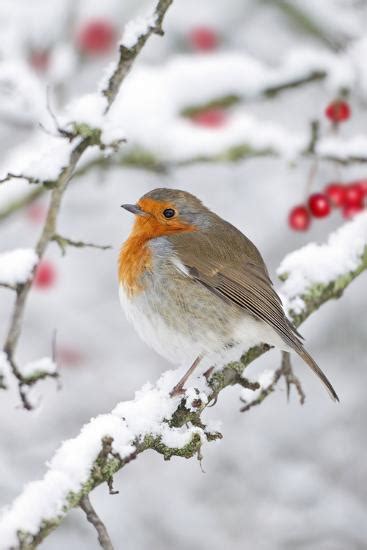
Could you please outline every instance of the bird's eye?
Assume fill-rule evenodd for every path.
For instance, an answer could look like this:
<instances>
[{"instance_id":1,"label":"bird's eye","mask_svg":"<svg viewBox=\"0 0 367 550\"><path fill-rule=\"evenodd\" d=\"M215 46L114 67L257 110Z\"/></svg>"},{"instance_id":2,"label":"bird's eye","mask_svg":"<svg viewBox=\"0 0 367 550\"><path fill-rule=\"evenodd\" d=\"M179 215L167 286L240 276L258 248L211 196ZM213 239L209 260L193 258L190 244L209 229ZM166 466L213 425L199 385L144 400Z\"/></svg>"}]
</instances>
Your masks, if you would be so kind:
<instances>
[{"instance_id":1,"label":"bird's eye","mask_svg":"<svg viewBox=\"0 0 367 550\"><path fill-rule=\"evenodd\" d=\"M163 213L164 217L168 219L174 217L175 213L175 210L171 208L168 208L163 211Z\"/></svg>"}]
</instances>

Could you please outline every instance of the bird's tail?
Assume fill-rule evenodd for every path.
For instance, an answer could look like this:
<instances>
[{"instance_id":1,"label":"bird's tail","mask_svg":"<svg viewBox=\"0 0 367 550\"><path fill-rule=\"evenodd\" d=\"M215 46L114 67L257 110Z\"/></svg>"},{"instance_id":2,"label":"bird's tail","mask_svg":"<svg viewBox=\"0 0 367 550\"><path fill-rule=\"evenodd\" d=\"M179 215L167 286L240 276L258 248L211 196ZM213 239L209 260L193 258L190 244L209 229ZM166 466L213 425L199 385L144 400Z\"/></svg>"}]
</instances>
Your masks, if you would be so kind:
<instances>
[{"instance_id":1,"label":"bird's tail","mask_svg":"<svg viewBox=\"0 0 367 550\"><path fill-rule=\"evenodd\" d=\"M298 347L297 345L296 351L300 356L308 365L319 378L321 380L328 391L331 397L335 401L339 401L339 398L332 385L324 373L311 356L303 347Z\"/></svg>"}]
</instances>

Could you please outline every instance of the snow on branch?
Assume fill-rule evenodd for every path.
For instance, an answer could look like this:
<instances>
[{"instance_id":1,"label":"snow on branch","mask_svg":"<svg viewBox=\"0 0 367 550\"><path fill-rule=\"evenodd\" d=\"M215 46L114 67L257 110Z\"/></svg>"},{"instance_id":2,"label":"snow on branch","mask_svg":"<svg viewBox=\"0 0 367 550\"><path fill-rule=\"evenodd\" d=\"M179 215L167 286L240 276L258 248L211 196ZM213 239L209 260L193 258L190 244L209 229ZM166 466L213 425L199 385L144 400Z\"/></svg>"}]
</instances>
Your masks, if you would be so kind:
<instances>
[{"instance_id":1,"label":"snow on branch","mask_svg":"<svg viewBox=\"0 0 367 550\"><path fill-rule=\"evenodd\" d=\"M326 244L319 245L315 243L310 243L298 250L287 255L282 262L278 269L278 276L284 282L280 290L286 308L298 325L308 316L310 311L314 308L314 303L318 304L333 297L340 297L345 287L358 275L367 268L367 213L363 212L335 232L331 234Z\"/></svg>"},{"instance_id":2,"label":"snow on branch","mask_svg":"<svg viewBox=\"0 0 367 550\"><path fill-rule=\"evenodd\" d=\"M128 26L129 37L135 28L136 43L128 47L121 42L119 53L119 57L106 86L101 93L86 95L72 104L64 115L61 125L50 110L51 119L55 126L54 135L41 135L36 138L33 152L26 154L20 149L13 156L15 166L5 171L0 183L10 180L4 186L23 182L42 184L47 188L52 189L49 207L41 235L32 254L28 254L26 267L25 252L16 251L17 257L6 257L7 265L0 261L0 283L15 290L16 297L9 328L6 334L3 348L10 370L18 384L19 394L24 408L31 409L32 405L28 397L27 388L46 376L57 376L53 369L33 369L32 374L24 374L17 364L15 358L18 341L21 333L24 314L36 267L51 242L55 241L63 248L68 245L80 247L85 246L98 246L61 237L57 230L57 220L64 194L86 152L94 149L115 151L124 139L124 132L120 123L116 125L114 116L109 110L113 103L124 79L149 36L154 32L162 34L162 21L173 0L158 0L153 17L155 26L151 25L152 17L143 29L142 24Z\"/></svg>"},{"instance_id":3,"label":"snow on branch","mask_svg":"<svg viewBox=\"0 0 367 550\"><path fill-rule=\"evenodd\" d=\"M7 252L0 253L0 286L5 286L14 288L19 284L24 284L31 276L34 268L38 262L38 257L34 250L35 249L18 249Z\"/></svg>"},{"instance_id":4,"label":"snow on branch","mask_svg":"<svg viewBox=\"0 0 367 550\"><path fill-rule=\"evenodd\" d=\"M76 175L96 166L108 167L115 163L122 166L133 166L158 171L199 162L228 162L260 156L278 156L293 161L305 156L315 156L320 159L345 164L356 162L367 163L367 135L361 135L346 139L339 137L321 137L311 152L309 131L297 132L287 129L278 123L262 120L249 114L243 107L244 102L274 95L279 92L322 79L332 94L349 91L364 98L366 94L363 84L366 80L366 68L362 61L365 57L367 42L363 39L357 41L344 53L305 49L292 51L278 66L270 66L249 55L227 52L210 55L176 56L160 67L138 66L119 94L117 88L150 34L160 32L161 16L170 1L159 2L154 15L139 19L128 27L121 42L119 60L100 85L102 93L88 94L69 105L54 124L53 135L39 134L9 155L0 168L0 181L7 181L0 188L0 219L3 219L45 190L38 187L52 188L68 165L76 142L88 138L88 151L79 158ZM238 103L235 113L228 111L226 124L215 131L196 125L191 118L196 112L208 107L228 106ZM129 135L129 143L119 152L106 161L124 140ZM37 191L29 191L27 182L38 184ZM165 132L160 131L164 123Z\"/></svg>"},{"instance_id":5,"label":"snow on branch","mask_svg":"<svg viewBox=\"0 0 367 550\"><path fill-rule=\"evenodd\" d=\"M204 423L200 415L208 405L215 403L218 395L224 388L237 384L248 389L245 394L248 399L249 390L256 390L253 400L249 399L241 410L245 411L260 403L273 392L275 386L283 374L288 375L287 382L295 384L302 400L304 395L299 389L288 364L282 364L282 369L261 377L258 383L249 382L244 376L247 366L255 359L268 350L269 346L261 345L247 351L238 362L229 364L209 376L201 375L187 391L184 397L170 397L169 393L178 375L177 370L165 372L154 386L147 384L137 392L133 400L119 403L111 413L98 416L85 425L78 436L63 443L48 465L48 471L42 480L29 483L9 508L5 509L0 519L0 549L5 550L22 550L35 548L58 526L73 507L83 505L84 499L95 487L105 482L111 490L113 475L141 453L148 449L157 450L167 461L173 456L188 458L196 456L200 461L202 447L206 442L220 439L222 435ZM281 289L282 294L288 301L290 315L297 326L329 299L340 297L341 293L362 271L367 269L367 214L362 214L330 236L328 243L321 245L309 245L287 256L278 270L282 277L286 279Z\"/></svg>"}]
</instances>

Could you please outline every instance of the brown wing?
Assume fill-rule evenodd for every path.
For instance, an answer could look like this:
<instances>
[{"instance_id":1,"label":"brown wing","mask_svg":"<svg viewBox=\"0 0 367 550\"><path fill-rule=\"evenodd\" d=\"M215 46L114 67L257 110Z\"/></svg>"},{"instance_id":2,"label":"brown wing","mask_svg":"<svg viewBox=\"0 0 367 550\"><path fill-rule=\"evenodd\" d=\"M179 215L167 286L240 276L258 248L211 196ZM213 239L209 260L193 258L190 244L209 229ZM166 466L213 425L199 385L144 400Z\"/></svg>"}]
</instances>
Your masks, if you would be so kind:
<instances>
[{"instance_id":1,"label":"brown wing","mask_svg":"<svg viewBox=\"0 0 367 550\"><path fill-rule=\"evenodd\" d=\"M303 347L301 336L285 315L280 298L274 290L267 269L261 256L254 244L235 228L221 219L216 231L211 230L210 234L204 231L178 234L168 238L174 247L176 253L192 277L214 294L226 301L236 305L271 326L291 348L295 350L319 377L325 385L333 399L338 400L337 395L330 382L313 359ZM223 222L226 227L226 238L220 237L223 233Z\"/></svg>"},{"instance_id":2,"label":"brown wing","mask_svg":"<svg viewBox=\"0 0 367 550\"><path fill-rule=\"evenodd\" d=\"M293 348L301 346L300 336L285 316L280 298L274 290L265 265L260 254L254 245L244 236L236 230L230 234L232 238L224 242L217 235L214 239L203 231L176 235L169 238L177 254L193 278L225 301L235 304L255 317L264 321L272 327L282 338L289 345Z\"/></svg>"}]
</instances>

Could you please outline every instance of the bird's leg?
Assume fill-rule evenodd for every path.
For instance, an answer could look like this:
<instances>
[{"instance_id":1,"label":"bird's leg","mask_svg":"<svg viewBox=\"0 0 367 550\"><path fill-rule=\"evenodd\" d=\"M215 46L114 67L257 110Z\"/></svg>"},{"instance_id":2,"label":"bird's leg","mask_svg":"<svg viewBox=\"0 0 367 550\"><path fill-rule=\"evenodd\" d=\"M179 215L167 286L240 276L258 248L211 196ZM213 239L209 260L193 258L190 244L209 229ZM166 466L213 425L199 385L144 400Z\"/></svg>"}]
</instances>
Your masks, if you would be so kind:
<instances>
[{"instance_id":1,"label":"bird's leg","mask_svg":"<svg viewBox=\"0 0 367 550\"><path fill-rule=\"evenodd\" d=\"M200 362L202 358L200 354L195 360L188 370L180 380L174 387L171 391L170 394L171 397L184 393L183 386L194 371Z\"/></svg>"}]
</instances>

